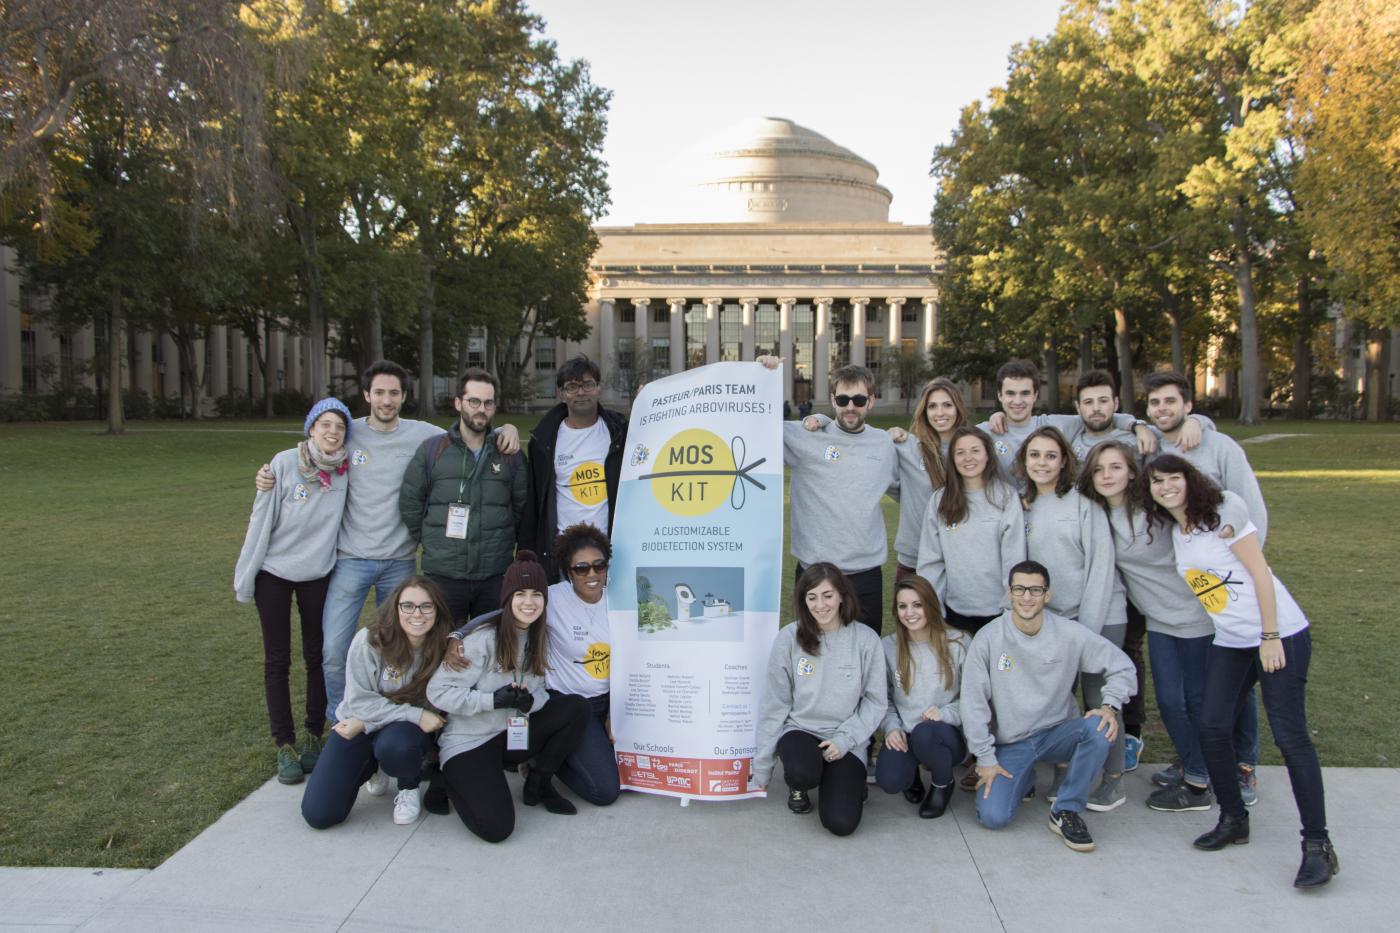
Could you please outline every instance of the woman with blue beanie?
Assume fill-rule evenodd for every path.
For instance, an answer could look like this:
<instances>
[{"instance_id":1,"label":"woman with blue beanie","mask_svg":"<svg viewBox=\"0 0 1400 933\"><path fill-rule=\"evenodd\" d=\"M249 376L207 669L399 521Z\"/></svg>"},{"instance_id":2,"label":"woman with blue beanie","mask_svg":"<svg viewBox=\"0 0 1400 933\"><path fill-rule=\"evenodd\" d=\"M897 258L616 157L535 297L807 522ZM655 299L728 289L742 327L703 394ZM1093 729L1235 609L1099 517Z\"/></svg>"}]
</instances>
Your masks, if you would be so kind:
<instances>
[{"instance_id":1,"label":"woman with blue beanie","mask_svg":"<svg viewBox=\"0 0 1400 933\"><path fill-rule=\"evenodd\" d=\"M346 447L352 414L337 398L325 398L314 405L304 421L305 441L276 455L270 465L277 482L271 490L256 493L244 544L235 568L234 587L237 600L257 605L264 646L264 688L272 734L277 750L277 779L284 784L300 783L319 758L327 702L322 666L322 615L346 497ZM291 657L291 602L294 594L299 609L303 658L306 668L306 711L303 742L298 750L292 713L289 680Z\"/></svg>"}]
</instances>

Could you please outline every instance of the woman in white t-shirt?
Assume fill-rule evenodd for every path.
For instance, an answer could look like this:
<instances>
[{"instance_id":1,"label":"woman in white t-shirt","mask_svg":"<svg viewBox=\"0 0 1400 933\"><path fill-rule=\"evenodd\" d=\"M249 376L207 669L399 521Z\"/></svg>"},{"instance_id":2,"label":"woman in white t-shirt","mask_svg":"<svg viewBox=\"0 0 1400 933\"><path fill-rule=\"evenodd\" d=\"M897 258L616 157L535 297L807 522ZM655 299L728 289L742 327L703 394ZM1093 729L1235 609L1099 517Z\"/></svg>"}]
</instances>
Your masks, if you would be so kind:
<instances>
[{"instance_id":1,"label":"woman in white t-shirt","mask_svg":"<svg viewBox=\"0 0 1400 933\"><path fill-rule=\"evenodd\" d=\"M1322 773L1305 717L1305 688L1311 653L1310 627L1300 608L1268 566L1243 500L1232 492L1222 491L1183 458L1165 454L1149 463L1143 475L1158 513L1172 521L1176 566L1213 621L1216 633L1207 658L1200 738L1208 772L1222 811L1216 828L1194 840L1196 848L1214 850L1249 842L1249 821L1236 778L1232 731L1239 709L1256 681L1261 684L1264 704L1276 742L1284 758L1302 823L1302 863L1293 884L1300 888L1326 884L1339 868L1327 831Z\"/></svg>"},{"instance_id":2,"label":"woman in white t-shirt","mask_svg":"<svg viewBox=\"0 0 1400 933\"><path fill-rule=\"evenodd\" d=\"M550 586L546 619L549 635L547 686L552 695L579 695L589 702L591 713L581 741L559 770L559 779L582 799L601 807L615 802L621 790L610 726L610 633L606 587L611 548L607 535L592 524L582 523L565 527L556 540L555 557L564 579Z\"/></svg>"}]
</instances>

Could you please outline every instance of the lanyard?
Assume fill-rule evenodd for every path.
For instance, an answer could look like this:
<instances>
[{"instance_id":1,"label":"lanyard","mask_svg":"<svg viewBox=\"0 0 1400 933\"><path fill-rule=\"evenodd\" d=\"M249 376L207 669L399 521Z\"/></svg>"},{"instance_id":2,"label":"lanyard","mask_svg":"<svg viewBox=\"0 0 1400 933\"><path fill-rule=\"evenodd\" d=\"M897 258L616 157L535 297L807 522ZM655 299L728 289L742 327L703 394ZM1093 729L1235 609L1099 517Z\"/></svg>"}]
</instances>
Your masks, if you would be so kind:
<instances>
[{"instance_id":1,"label":"lanyard","mask_svg":"<svg viewBox=\"0 0 1400 933\"><path fill-rule=\"evenodd\" d=\"M465 488L468 479L474 481L477 473L480 469L482 461L489 455L485 445L490 440L492 432L488 432L483 439L483 445L480 455L476 457L470 478L467 471L467 459L470 452L463 437L462 469L459 484L458 503L463 503ZM459 437L461 431L459 426Z\"/></svg>"}]
</instances>

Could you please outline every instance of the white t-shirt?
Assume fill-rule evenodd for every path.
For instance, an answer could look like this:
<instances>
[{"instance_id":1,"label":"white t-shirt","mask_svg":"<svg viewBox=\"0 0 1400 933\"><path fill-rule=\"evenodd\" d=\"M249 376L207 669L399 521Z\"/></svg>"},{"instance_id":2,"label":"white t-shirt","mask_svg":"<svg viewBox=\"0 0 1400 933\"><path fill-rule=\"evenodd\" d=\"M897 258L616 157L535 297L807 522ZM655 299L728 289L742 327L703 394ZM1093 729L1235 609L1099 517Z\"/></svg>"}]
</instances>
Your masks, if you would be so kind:
<instances>
[{"instance_id":1,"label":"white t-shirt","mask_svg":"<svg viewBox=\"0 0 1400 933\"><path fill-rule=\"evenodd\" d=\"M556 483L557 532L582 521L603 530L608 528L609 512L604 466L611 438L607 427L601 417L590 428L574 429L563 423L559 426L556 443L554 467Z\"/></svg>"},{"instance_id":2,"label":"white t-shirt","mask_svg":"<svg viewBox=\"0 0 1400 933\"><path fill-rule=\"evenodd\" d=\"M1216 530L1184 534L1178 526L1173 528L1173 542L1177 567L1215 625L1215 644L1232 648L1252 648L1260 645L1261 617L1253 579L1231 548L1231 544L1250 534L1257 535L1257 529L1250 519L1244 499L1226 490L1219 511L1220 524ZM1271 575L1275 595L1278 632L1281 637L1288 637L1307 627L1308 623L1299 606L1281 582ZM1235 529L1234 538L1220 538L1219 531L1228 525Z\"/></svg>"},{"instance_id":3,"label":"white t-shirt","mask_svg":"<svg viewBox=\"0 0 1400 933\"><path fill-rule=\"evenodd\" d=\"M567 579L549 586L546 619L548 630L548 640L546 685L551 690L588 697L598 696L610 690L610 631L606 591L596 604L585 603L577 594Z\"/></svg>"}]
</instances>

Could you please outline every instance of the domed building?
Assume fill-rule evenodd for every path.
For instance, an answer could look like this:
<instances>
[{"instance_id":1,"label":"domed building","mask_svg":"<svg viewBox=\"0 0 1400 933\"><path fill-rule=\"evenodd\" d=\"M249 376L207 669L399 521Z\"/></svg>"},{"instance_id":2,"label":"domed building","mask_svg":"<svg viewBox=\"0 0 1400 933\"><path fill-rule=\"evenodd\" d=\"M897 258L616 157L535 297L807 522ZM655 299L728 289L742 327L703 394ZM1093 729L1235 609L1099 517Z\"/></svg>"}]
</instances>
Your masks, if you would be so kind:
<instances>
[{"instance_id":1,"label":"domed building","mask_svg":"<svg viewBox=\"0 0 1400 933\"><path fill-rule=\"evenodd\" d=\"M581 351L599 362L604 372L606 402L626 406L637 386L657 377L715 361L750 360L765 352L785 358L786 397L794 404L826 401L828 372L849 362L878 368L888 348L927 353L937 332L938 300L931 276L938 258L929 226L889 222L890 191L879 184L877 167L850 150L786 118L747 118L709 137L678 161L671 189L657 192L657 222L595 228L601 244L591 263L592 282L587 313L593 331L584 342L557 347L552 356L559 362ZM880 406L888 409L900 400L896 386L883 385Z\"/></svg>"}]
</instances>

